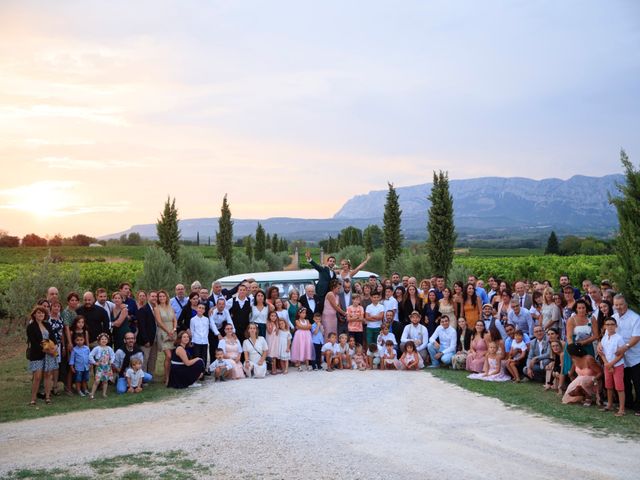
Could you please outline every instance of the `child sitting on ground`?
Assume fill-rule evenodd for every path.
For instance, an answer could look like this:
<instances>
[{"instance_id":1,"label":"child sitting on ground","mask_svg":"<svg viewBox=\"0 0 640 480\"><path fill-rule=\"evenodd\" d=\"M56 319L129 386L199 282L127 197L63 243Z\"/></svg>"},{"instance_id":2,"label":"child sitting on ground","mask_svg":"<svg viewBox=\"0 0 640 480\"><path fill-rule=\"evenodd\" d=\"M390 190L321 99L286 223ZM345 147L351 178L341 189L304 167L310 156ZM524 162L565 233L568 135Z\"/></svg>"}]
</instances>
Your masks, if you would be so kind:
<instances>
[{"instance_id":1,"label":"child sitting on ground","mask_svg":"<svg viewBox=\"0 0 640 480\"><path fill-rule=\"evenodd\" d=\"M353 336L349 336L348 345L348 351L351 361L351 366L352 370L357 368L354 361L354 357L356 352L356 347L357 343L355 337Z\"/></svg>"},{"instance_id":2,"label":"child sitting on ground","mask_svg":"<svg viewBox=\"0 0 640 480\"><path fill-rule=\"evenodd\" d=\"M410 340L405 343L405 350L400 359L400 368L404 370L417 370L424 367L423 361L419 354L416 351L415 343Z\"/></svg>"},{"instance_id":3,"label":"child sitting on ground","mask_svg":"<svg viewBox=\"0 0 640 480\"><path fill-rule=\"evenodd\" d=\"M380 354L377 343L369 343L367 351L367 360L369 369L378 369L380 365Z\"/></svg>"},{"instance_id":4,"label":"child sitting on ground","mask_svg":"<svg viewBox=\"0 0 640 480\"><path fill-rule=\"evenodd\" d=\"M336 333L332 332L328 334L328 342L323 345L321 351L325 361L326 365L326 370L330 372L333 371L333 367L338 365L340 361L340 358L337 354L337 346L336 341L337 337Z\"/></svg>"},{"instance_id":5,"label":"child sitting on ground","mask_svg":"<svg viewBox=\"0 0 640 480\"><path fill-rule=\"evenodd\" d=\"M135 357L130 359L130 367L126 370L125 375L127 382L127 393L138 393L142 391L143 380L144 376L144 372L142 369L142 362L139 358Z\"/></svg>"},{"instance_id":6,"label":"child sitting on ground","mask_svg":"<svg viewBox=\"0 0 640 480\"><path fill-rule=\"evenodd\" d=\"M216 359L211 365L210 369L214 375L214 381L224 381L231 376L233 369L233 364L229 360L224 358L224 351L219 348L215 351Z\"/></svg>"},{"instance_id":7,"label":"child sitting on ground","mask_svg":"<svg viewBox=\"0 0 640 480\"><path fill-rule=\"evenodd\" d=\"M353 364L358 370L363 371L367 369L367 359L364 353L363 348L361 344L357 344L355 348L355 353L353 356Z\"/></svg>"},{"instance_id":8,"label":"child sitting on ground","mask_svg":"<svg viewBox=\"0 0 640 480\"><path fill-rule=\"evenodd\" d=\"M396 352L394 348L394 343L390 340L386 340L385 345L385 350L382 356L382 360L381 365L382 370L396 370L398 361Z\"/></svg>"},{"instance_id":9,"label":"child sitting on ground","mask_svg":"<svg viewBox=\"0 0 640 480\"><path fill-rule=\"evenodd\" d=\"M348 338L347 334L341 334L339 337L339 343L336 349L336 357L339 358L338 367L340 369L351 369L351 358L349 354L349 346L347 342Z\"/></svg>"}]
</instances>

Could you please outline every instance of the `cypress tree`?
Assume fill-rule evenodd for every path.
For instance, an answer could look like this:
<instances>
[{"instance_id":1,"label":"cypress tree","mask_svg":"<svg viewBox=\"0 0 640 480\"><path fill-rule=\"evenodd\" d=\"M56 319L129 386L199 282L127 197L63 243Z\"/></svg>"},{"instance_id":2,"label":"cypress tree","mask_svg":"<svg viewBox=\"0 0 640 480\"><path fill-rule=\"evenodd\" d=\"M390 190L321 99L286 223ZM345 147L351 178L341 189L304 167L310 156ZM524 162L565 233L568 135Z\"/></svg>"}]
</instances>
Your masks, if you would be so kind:
<instances>
[{"instance_id":1,"label":"cypress tree","mask_svg":"<svg viewBox=\"0 0 640 480\"><path fill-rule=\"evenodd\" d=\"M555 232L553 230L548 238L547 245L545 249L545 255L552 255L550 254L559 255L560 253L559 243Z\"/></svg>"},{"instance_id":2,"label":"cypress tree","mask_svg":"<svg viewBox=\"0 0 640 480\"><path fill-rule=\"evenodd\" d=\"M200 240L199 231L197 232L196 241L196 245L199 246L200 244Z\"/></svg>"},{"instance_id":3,"label":"cypress tree","mask_svg":"<svg viewBox=\"0 0 640 480\"><path fill-rule=\"evenodd\" d=\"M248 236L244 237L243 242L245 249L245 253L251 262L252 259L253 261L253 253L254 255L253 246L253 237L250 235L246 235Z\"/></svg>"},{"instance_id":4,"label":"cypress tree","mask_svg":"<svg viewBox=\"0 0 640 480\"><path fill-rule=\"evenodd\" d=\"M392 183L388 183L388 193L387 193L383 219L383 234L384 258L385 272L389 272L391 263L400 255L403 238L401 231L401 212L399 202L399 198L394 188Z\"/></svg>"},{"instance_id":5,"label":"cypress tree","mask_svg":"<svg viewBox=\"0 0 640 480\"><path fill-rule=\"evenodd\" d=\"M231 213L227 199L227 194L225 194L221 208L221 215L218 221L218 230L216 237L217 254L220 259L223 260L228 270L231 272L233 260L233 223L231 219Z\"/></svg>"},{"instance_id":6,"label":"cypress tree","mask_svg":"<svg viewBox=\"0 0 640 480\"><path fill-rule=\"evenodd\" d=\"M266 235L265 246L266 249L271 249L272 244L271 241L271 236L268 232Z\"/></svg>"},{"instance_id":7,"label":"cypress tree","mask_svg":"<svg viewBox=\"0 0 640 480\"><path fill-rule=\"evenodd\" d=\"M373 241L371 233L371 231L367 229L365 229L363 235L363 245L365 249L365 253L369 253L373 252Z\"/></svg>"},{"instance_id":8,"label":"cypress tree","mask_svg":"<svg viewBox=\"0 0 640 480\"><path fill-rule=\"evenodd\" d=\"M180 237L181 233L178 227L178 212L175 206L175 198L172 200L168 197L161 215L156 224L158 239L158 246L170 256L173 263L177 266L178 260L178 254Z\"/></svg>"},{"instance_id":9,"label":"cypress tree","mask_svg":"<svg viewBox=\"0 0 640 480\"><path fill-rule=\"evenodd\" d=\"M255 260L263 260L265 256L266 244L265 231L261 224L260 225L259 221L256 229L255 240L254 256Z\"/></svg>"},{"instance_id":10,"label":"cypress tree","mask_svg":"<svg viewBox=\"0 0 640 480\"><path fill-rule=\"evenodd\" d=\"M280 240L278 251L282 252L286 252L288 249L288 243L284 237L281 237Z\"/></svg>"},{"instance_id":11,"label":"cypress tree","mask_svg":"<svg viewBox=\"0 0 640 480\"><path fill-rule=\"evenodd\" d=\"M428 223L427 227L428 237L426 244L429 263L434 273L442 275L446 278L451 268L453 262L454 246L457 237L455 230L453 215L453 200L449 190L448 173L440 171L437 175L434 170L432 190L428 198L431 203L428 214Z\"/></svg>"},{"instance_id":12,"label":"cypress tree","mask_svg":"<svg viewBox=\"0 0 640 480\"><path fill-rule=\"evenodd\" d=\"M620 159L625 171L625 183L616 185L621 197L609 197L609 201L616 207L620 227L618 236L615 243L615 251L620 267L617 271L616 282L619 289L624 295L626 300L630 307L636 309L640 307L640 170L636 170L624 150L620 151Z\"/></svg>"},{"instance_id":13,"label":"cypress tree","mask_svg":"<svg viewBox=\"0 0 640 480\"><path fill-rule=\"evenodd\" d=\"M274 253L278 253L279 241L278 235L274 233L274 234L271 240L271 249Z\"/></svg>"}]
</instances>

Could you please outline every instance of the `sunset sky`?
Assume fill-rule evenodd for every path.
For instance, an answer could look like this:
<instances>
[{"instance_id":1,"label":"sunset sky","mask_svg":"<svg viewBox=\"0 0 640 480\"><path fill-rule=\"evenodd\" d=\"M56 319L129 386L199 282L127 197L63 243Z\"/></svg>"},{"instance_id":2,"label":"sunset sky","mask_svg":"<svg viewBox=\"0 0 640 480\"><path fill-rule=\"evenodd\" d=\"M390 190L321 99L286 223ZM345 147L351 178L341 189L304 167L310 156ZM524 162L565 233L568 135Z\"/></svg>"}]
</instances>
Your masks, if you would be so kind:
<instances>
[{"instance_id":1,"label":"sunset sky","mask_svg":"<svg viewBox=\"0 0 640 480\"><path fill-rule=\"evenodd\" d=\"M97 236L125 229L135 223L154 223L168 194L176 197L181 218L217 217L225 191L236 218L287 216L322 218L332 216L350 196L386 188L387 180L401 186L430 182L433 169L448 169L451 179L483 176L569 177L577 173L596 176L620 172L619 149L623 146L636 165L640 160L640 2L634 1L472 1L230 2L198 1L154 2L4 1L0 2L0 227L14 235L84 233Z\"/></svg>"}]
</instances>

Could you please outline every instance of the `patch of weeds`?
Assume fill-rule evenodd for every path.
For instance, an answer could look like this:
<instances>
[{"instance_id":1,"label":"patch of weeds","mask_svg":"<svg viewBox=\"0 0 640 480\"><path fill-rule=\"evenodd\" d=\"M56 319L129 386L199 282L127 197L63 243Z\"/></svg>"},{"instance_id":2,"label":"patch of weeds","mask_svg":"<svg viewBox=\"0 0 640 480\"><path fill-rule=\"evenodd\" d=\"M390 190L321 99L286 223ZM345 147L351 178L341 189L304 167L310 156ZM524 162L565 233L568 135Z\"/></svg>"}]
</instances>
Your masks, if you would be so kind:
<instances>
[{"instance_id":1,"label":"patch of weeds","mask_svg":"<svg viewBox=\"0 0 640 480\"><path fill-rule=\"evenodd\" d=\"M70 470L57 468L58 469L39 469L35 470L29 469L23 469L9 472L5 478L8 480L84 480L89 480L91 477L83 475L78 475L72 474Z\"/></svg>"},{"instance_id":2,"label":"patch of weeds","mask_svg":"<svg viewBox=\"0 0 640 480\"><path fill-rule=\"evenodd\" d=\"M106 477L115 480L143 480L151 478L158 478L170 480L197 480L211 472L210 467L202 464L191 458L183 450L174 450L166 452L143 452L111 457L87 462L86 466L93 471L89 476L77 472L82 467L78 465L72 465L67 469L44 469L34 470L26 469L10 472L6 478L10 480L83 480Z\"/></svg>"}]
</instances>

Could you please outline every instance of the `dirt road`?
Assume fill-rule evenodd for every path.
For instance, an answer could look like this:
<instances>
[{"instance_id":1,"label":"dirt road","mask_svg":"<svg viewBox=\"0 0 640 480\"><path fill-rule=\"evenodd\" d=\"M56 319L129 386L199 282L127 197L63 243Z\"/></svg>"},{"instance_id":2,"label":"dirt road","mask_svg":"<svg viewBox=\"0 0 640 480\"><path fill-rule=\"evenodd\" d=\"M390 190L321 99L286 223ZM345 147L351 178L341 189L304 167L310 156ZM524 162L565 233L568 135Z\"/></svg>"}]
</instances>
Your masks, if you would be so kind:
<instances>
[{"instance_id":1,"label":"dirt road","mask_svg":"<svg viewBox=\"0 0 640 480\"><path fill-rule=\"evenodd\" d=\"M552 422L505 406L497 400L477 395L438 380L426 373L386 372L345 372L296 372L260 380L246 380L206 385L175 400L137 405L119 409L93 410L46 418L0 425L0 474L14 468L63 466L72 455L76 462L142 451L186 450L205 463L214 465L212 470L217 478L326 478L514 479L541 478L640 479L640 443L613 436L603 437L588 431Z\"/></svg>"}]
</instances>

